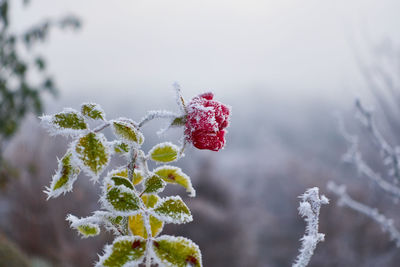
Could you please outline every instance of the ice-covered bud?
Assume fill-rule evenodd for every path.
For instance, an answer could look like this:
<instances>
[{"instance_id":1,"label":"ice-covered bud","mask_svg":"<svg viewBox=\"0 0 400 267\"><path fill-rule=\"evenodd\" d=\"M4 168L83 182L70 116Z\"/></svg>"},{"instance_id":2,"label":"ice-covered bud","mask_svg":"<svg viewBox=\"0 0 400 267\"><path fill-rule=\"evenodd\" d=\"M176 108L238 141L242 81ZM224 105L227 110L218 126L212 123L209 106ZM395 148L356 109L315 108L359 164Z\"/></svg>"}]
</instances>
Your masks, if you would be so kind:
<instances>
[{"instance_id":1,"label":"ice-covered bud","mask_svg":"<svg viewBox=\"0 0 400 267\"><path fill-rule=\"evenodd\" d=\"M229 124L230 107L212 99L215 96L210 91L193 98L187 107L187 118L185 126L185 132L186 140L192 143L197 149L206 149L214 151L217 151L224 147L225 143L225 136L226 130L224 130Z\"/></svg>"}]
</instances>

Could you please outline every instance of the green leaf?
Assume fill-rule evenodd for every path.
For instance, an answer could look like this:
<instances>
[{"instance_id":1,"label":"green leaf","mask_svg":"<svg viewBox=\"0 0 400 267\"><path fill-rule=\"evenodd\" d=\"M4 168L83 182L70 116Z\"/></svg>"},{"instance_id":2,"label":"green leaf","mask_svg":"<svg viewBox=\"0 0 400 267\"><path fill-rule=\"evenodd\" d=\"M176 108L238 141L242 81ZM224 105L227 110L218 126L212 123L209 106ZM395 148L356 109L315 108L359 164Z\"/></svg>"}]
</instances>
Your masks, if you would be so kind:
<instances>
[{"instance_id":1,"label":"green leaf","mask_svg":"<svg viewBox=\"0 0 400 267\"><path fill-rule=\"evenodd\" d=\"M114 153L125 154L129 152L129 145L127 143L120 141L115 141L116 142L113 142Z\"/></svg>"},{"instance_id":2,"label":"green leaf","mask_svg":"<svg viewBox=\"0 0 400 267\"><path fill-rule=\"evenodd\" d=\"M161 192L165 187L166 183L157 175L153 175L146 180L144 184L145 188L146 189L142 192L144 193L147 194L155 194Z\"/></svg>"},{"instance_id":3,"label":"green leaf","mask_svg":"<svg viewBox=\"0 0 400 267\"><path fill-rule=\"evenodd\" d=\"M164 235L157 238L153 241L153 248L158 264L162 266L179 267L193 266L200 267L202 266L202 258L200 250L198 246L191 240L186 238Z\"/></svg>"},{"instance_id":4,"label":"green leaf","mask_svg":"<svg viewBox=\"0 0 400 267\"><path fill-rule=\"evenodd\" d=\"M185 116L180 116L182 117L177 117L172 121L171 126L184 126L186 123L187 117Z\"/></svg>"},{"instance_id":5,"label":"green leaf","mask_svg":"<svg viewBox=\"0 0 400 267\"><path fill-rule=\"evenodd\" d=\"M161 162L165 163L167 162L171 162L177 159L178 158L179 148L171 143L167 142L156 145L152 148L149 153L151 159L157 162Z\"/></svg>"},{"instance_id":6,"label":"green leaf","mask_svg":"<svg viewBox=\"0 0 400 267\"><path fill-rule=\"evenodd\" d=\"M156 205L152 211L153 215L157 218L167 223L172 223L176 224L185 223L189 222L193 220L191 213L189 209L178 195L174 197L168 197L163 199Z\"/></svg>"},{"instance_id":7,"label":"green leaf","mask_svg":"<svg viewBox=\"0 0 400 267\"><path fill-rule=\"evenodd\" d=\"M104 169L109 163L110 155L106 146L105 147L106 141L102 134L97 134L92 132L82 137L75 143L74 150L75 150L77 159L79 160L81 164L83 169L87 171L91 175L98 176Z\"/></svg>"},{"instance_id":8,"label":"green leaf","mask_svg":"<svg viewBox=\"0 0 400 267\"><path fill-rule=\"evenodd\" d=\"M61 112L51 116L44 116L40 117L42 123L48 127L50 131L50 133L54 135L59 134L79 134L84 130L89 129L82 115L76 111L72 109L67 108Z\"/></svg>"},{"instance_id":9,"label":"green leaf","mask_svg":"<svg viewBox=\"0 0 400 267\"><path fill-rule=\"evenodd\" d=\"M67 216L67 222L68 220L71 224L71 228L73 228L77 230L79 234L81 234L83 238L85 238L95 236L99 234L100 233L100 229L98 225L90 221L94 217L90 217L84 218L79 219L71 214Z\"/></svg>"},{"instance_id":10,"label":"green leaf","mask_svg":"<svg viewBox=\"0 0 400 267\"><path fill-rule=\"evenodd\" d=\"M53 197L53 198L57 197L63 193L65 194L67 192L72 191L73 185L77 177L80 172L79 168L75 167L72 163L71 159L73 155L69 152L67 152L64 157L60 160L58 165L58 169L55 175L54 175L49 189L48 187L46 192L49 198Z\"/></svg>"},{"instance_id":11,"label":"green leaf","mask_svg":"<svg viewBox=\"0 0 400 267\"><path fill-rule=\"evenodd\" d=\"M196 194L195 190L192 185L190 178L185 174L184 174L180 168L172 166L165 165L158 168L154 170L155 174L162 178L165 182L173 184L178 184L184 187L189 194L189 196L194 197Z\"/></svg>"},{"instance_id":12,"label":"green leaf","mask_svg":"<svg viewBox=\"0 0 400 267\"><path fill-rule=\"evenodd\" d=\"M101 119L99 120L104 120L105 116L104 112L101 107L97 104L93 103L83 103L81 107L81 112L85 117L90 118L96 120Z\"/></svg>"},{"instance_id":13,"label":"green leaf","mask_svg":"<svg viewBox=\"0 0 400 267\"><path fill-rule=\"evenodd\" d=\"M127 178L118 176L115 176L110 179L114 182L115 185L123 185L127 187L128 188L133 190L134 189L133 185Z\"/></svg>"},{"instance_id":14,"label":"green leaf","mask_svg":"<svg viewBox=\"0 0 400 267\"><path fill-rule=\"evenodd\" d=\"M140 131L131 123L123 121L113 121L112 124L114 132L114 133L117 137L122 139L127 142L130 143L134 142L140 145L144 142L144 137Z\"/></svg>"},{"instance_id":15,"label":"green leaf","mask_svg":"<svg viewBox=\"0 0 400 267\"><path fill-rule=\"evenodd\" d=\"M105 254L100 257L99 261L95 266L116 267L131 266L135 266L142 262L146 249L146 240L140 237L136 236L122 236L115 239L112 245L106 246L104 250Z\"/></svg>"},{"instance_id":16,"label":"green leaf","mask_svg":"<svg viewBox=\"0 0 400 267\"><path fill-rule=\"evenodd\" d=\"M110 187L112 188L107 188L105 194L105 198L103 199L103 203L106 208L111 211L114 211L116 215L120 215L125 216L135 214L139 211L140 207L140 200L134 191L122 185L115 186Z\"/></svg>"},{"instance_id":17,"label":"green leaf","mask_svg":"<svg viewBox=\"0 0 400 267\"><path fill-rule=\"evenodd\" d=\"M100 233L100 229L99 229L98 225L94 224L85 224L77 227L77 230L85 237L95 236L99 234Z\"/></svg>"},{"instance_id":18,"label":"green leaf","mask_svg":"<svg viewBox=\"0 0 400 267\"><path fill-rule=\"evenodd\" d=\"M143 180L143 175L141 170L135 169L133 175L132 181L133 185L137 185L138 184ZM123 177L128 178L128 170L125 168L119 170L115 170L111 172L110 172L109 176L119 176Z\"/></svg>"}]
</instances>

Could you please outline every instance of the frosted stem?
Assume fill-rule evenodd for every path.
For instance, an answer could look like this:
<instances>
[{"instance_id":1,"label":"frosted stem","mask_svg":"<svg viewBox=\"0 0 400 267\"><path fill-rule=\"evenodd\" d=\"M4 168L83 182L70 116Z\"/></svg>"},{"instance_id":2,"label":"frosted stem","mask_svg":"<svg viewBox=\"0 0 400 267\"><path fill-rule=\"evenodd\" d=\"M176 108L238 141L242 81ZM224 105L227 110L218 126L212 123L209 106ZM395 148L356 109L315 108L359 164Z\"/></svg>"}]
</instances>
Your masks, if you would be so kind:
<instances>
[{"instance_id":1,"label":"frosted stem","mask_svg":"<svg viewBox=\"0 0 400 267\"><path fill-rule=\"evenodd\" d=\"M346 206L367 216L376 222L380 225L383 231L389 233L391 240L395 241L397 247L400 247L400 233L398 229L393 225L393 220L387 218L376 209L368 206L356 201L349 196L346 191L346 187L343 185L336 185L334 182L330 181L327 186L328 190L330 191L339 197L338 204Z\"/></svg>"},{"instance_id":2,"label":"frosted stem","mask_svg":"<svg viewBox=\"0 0 400 267\"><path fill-rule=\"evenodd\" d=\"M318 233L319 221L320 208L322 204L328 204L329 200L323 195L319 198L319 189L316 187L309 189L300 197L302 200L300 203L298 210L300 215L305 218L306 226L305 235L301 238L302 244L300 249L300 253L292 267L303 267L307 266L315 250L318 243L324 240L324 234Z\"/></svg>"},{"instance_id":3,"label":"frosted stem","mask_svg":"<svg viewBox=\"0 0 400 267\"><path fill-rule=\"evenodd\" d=\"M166 118L173 119L179 117L180 115L170 111L162 110L153 110L155 111L150 111L144 116L138 124L139 129L141 127L148 122L154 119L162 118Z\"/></svg>"}]
</instances>

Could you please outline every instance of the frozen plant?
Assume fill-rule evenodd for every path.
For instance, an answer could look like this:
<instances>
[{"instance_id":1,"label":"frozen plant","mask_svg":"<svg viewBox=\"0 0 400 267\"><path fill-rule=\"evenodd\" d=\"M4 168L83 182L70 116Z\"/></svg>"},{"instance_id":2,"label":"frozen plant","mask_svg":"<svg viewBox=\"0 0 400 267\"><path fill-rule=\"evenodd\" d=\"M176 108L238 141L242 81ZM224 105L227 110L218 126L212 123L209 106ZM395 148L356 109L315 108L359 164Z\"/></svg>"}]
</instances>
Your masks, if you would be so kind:
<instances>
[{"instance_id":1,"label":"frozen plant","mask_svg":"<svg viewBox=\"0 0 400 267\"><path fill-rule=\"evenodd\" d=\"M382 162L388 169L387 175L382 175L372 169L363 159L359 148L359 144L357 136L351 135L346 130L343 121L339 118L339 129L348 144L348 150L343 157L343 161L353 164L356 168L359 174L376 184L380 189L394 197L396 199L400 198L400 188L397 184L400 179L399 151L399 147L393 147L386 141L378 129L373 119L373 113L362 105L361 101L357 99L355 103L358 118L367 131L374 144L380 152ZM383 230L389 233L392 240L396 241L397 247L400 247L400 234L393 224L393 220L387 218L378 212L378 210L356 201L349 196L344 185L339 186L332 182L328 182L328 190L339 197L338 203L352 209L369 217L380 225Z\"/></svg>"},{"instance_id":2,"label":"frozen plant","mask_svg":"<svg viewBox=\"0 0 400 267\"><path fill-rule=\"evenodd\" d=\"M185 145L191 143L197 148L218 151L224 147L226 128L229 123L230 108L213 99L213 93L206 93L193 98L186 106L178 85L175 85L180 113L165 111L151 111L139 122L124 118L107 120L104 112L99 105L92 103L83 103L79 112L69 108L50 116L46 115L41 117L42 122L52 135L61 134L73 139L65 155L59 160L58 169L53 177L50 185L45 191L49 198L55 198L72 190L75 181L81 171L90 176L93 181L101 183L102 192L100 198L101 210L94 211L92 215L84 218L79 218L68 214L67 219L83 238L99 235L101 227L114 233L115 238L111 245L106 246L96 265L117 267L137 266L143 263L147 267L156 264L160 266L202 266L201 253L198 246L190 239L160 234L165 223L183 224L193 220L189 209L179 196L159 197L158 194L163 191L167 184L176 184L184 187L191 198L196 195L190 179L180 168L166 164L179 160L183 156ZM145 139L141 128L148 122L157 118L168 118L170 127L184 127L183 141L181 146L166 142L155 145L147 154L140 148ZM127 160L126 166L118 167L110 171L100 179L105 169L109 166L110 158L118 154ZM113 130L115 140L109 140L100 132L109 127ZM162 165L152 170L147 166L150 160ZM90 130L89 121L96 126Z\"/></svg>"},{"instance_id":3,"label":"frozen plant","mask_svg":"<svg viewBox=\"0 0 400 267\"><path fill-rule=\"evenodd\" d=\"M319 222L319 217L321 205L330 203L329 201L323 194L320 198L319 193L319 188L315 187L307 190L304 194L300 196L301 200L298 210L300 215L305 218L306 226L305 235L301 238L302 244L300 249L300 253L297 257L296 262L291 266L296 267L303 267L307 266L313 254L316 247L319 242L324 241L324 234L318 232Z\"/></svg>"}]
</instances>

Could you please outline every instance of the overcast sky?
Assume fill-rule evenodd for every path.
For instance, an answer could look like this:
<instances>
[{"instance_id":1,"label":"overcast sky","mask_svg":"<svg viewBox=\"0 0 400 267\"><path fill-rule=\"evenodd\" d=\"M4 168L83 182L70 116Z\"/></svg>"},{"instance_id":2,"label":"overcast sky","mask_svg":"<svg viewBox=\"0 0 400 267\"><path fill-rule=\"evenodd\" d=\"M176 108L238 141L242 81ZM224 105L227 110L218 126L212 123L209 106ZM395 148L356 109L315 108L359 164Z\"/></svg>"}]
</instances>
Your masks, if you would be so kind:
<instances>
[{"instance_id":1,"label":"overcast sky","mask_svg":"<svg viewBox=\"0 0 400 267\"><path fill-rule=\"evenodd\" d=\"M266 94L279 94L298 97L343 97L344 92L351 98L361 86L350 43L354 43L361 48L366 37L376 42L388 37L396 42L400 42L400 0L338 0L332 1L310 0L138 0L33 0L29 8L21 8L20 1L15 0L12 12L14 27L19 30L46 17L56 17L63 14L74 13L83 19L83 28L78 34L53 32L49 41L39 51L47 56L52 70L65 97L94 91L103 95L110 91L131 94L134 90L167 91L173 81L180 81L188 96L205 89L211 88L220 94L243 94L251 90L264 90Z\"/></svg>"}]
</instances>

